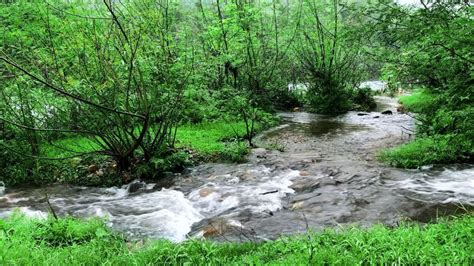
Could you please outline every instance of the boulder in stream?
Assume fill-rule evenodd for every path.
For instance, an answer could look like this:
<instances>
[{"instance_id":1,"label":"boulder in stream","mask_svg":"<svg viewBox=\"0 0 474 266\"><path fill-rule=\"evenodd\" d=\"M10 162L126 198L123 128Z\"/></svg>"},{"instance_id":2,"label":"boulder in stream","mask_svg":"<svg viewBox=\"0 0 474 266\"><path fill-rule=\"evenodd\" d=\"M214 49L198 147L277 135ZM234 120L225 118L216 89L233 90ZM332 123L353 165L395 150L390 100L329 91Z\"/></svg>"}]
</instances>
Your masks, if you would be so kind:
<instances>
[{"instance_id":1,"label":"boulder in stream","mask_svg":"<svg viewBox=\"0 0 474 266\"><path fill-rule=\"evenodd\" d=\"M296 193L307 191L312 191L317 188L319 187L320 183L317 179L309 177L305 177L303 178L299 178L293 181L293 184L289 187L292 188Z\"/></svg>"},{"instance_id":2,"label":"boulder in stream","mask_svg":"<svg viewBox=\"0 0 474 266\"><path fill-rule=\"evenodd\" d=\"M130 193L134 193L147 186L146 185L144 182L140 181L137 180L129 184L127 190Z\"/></svg>"},{"instance_id":3,"label":"boulder in stream","mask_svg":"<svg viewBox=\"0 0 474 266\"><path fill-rule=\"evenodd\" d=\"M213 188L205 187L207 188L201 188L203 189L199 190L199 195L202 197L206 197L215 191Z\"/></svg>"}]
</instances>

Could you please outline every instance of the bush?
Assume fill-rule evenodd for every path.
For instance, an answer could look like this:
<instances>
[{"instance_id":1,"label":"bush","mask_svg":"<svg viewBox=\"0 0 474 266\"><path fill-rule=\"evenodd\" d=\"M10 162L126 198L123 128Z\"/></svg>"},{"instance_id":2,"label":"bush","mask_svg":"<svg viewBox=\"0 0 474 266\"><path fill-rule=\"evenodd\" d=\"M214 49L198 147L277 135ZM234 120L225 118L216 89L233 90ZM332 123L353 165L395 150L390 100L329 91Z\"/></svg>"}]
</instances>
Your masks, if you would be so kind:
<instances>
[{"instance_id":1,"label":"bush","mask_svg":"<svg viewBox=\"0 0 474 266\"><path fill-rule=\"evenodd\" d=\"M380 153L379 158L384 161L396 167L411 168L415 168L426 165L437 164L443 164L455 162L472 162L472 154L474 154L474 146L471 139L467 138L465 134L456 134L452 135L438 135L419 138L407 144L384 151Z\"/></svg>"},{"instance_id":2,"label":"bush","mask_svg":"<svg viewBox=\"0 0 474 266\"><path fill-rule=\"evenodd\" d=\"M378 106L377 105L373 96L373 91L369 88L361 88L355 90L352 97L352 101L354 105L354 109L356 110L363 111L370 111L376 108Z\"/></svg>"},{"instance_id":3,"label":"bush","mask_svg":"<svg viewBox=\"0 0 474 266\"><path fill-rule=\"evenodd\" d=\"M308 91L306 95L310 106L311 110L317 113L326 114L335 114L342 113L346 112L351 109L351 105L350 94L348 90L343 87L336 81L328 81L328 84L318 84L320 83L311 84Z\"/></svg>"}]
</instances>

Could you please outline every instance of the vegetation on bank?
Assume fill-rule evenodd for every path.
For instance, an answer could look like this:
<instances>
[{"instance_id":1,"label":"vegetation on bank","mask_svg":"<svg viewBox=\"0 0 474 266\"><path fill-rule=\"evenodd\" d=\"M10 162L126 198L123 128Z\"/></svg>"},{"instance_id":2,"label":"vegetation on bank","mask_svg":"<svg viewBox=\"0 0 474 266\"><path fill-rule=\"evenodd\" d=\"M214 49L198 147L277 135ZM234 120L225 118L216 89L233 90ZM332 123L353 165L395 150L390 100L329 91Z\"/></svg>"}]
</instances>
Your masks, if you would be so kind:
<instances>
[{"instance_id":1,"label":"vegetation on bank","mask_svg":"<svg viewBox=\"0 0 474 266\"><path fill-rule=\"evenodd\" d=\"M54 0L47 3L18 0L0 3L2 38L0 45L1 80L0 109L0 174L8 183L36 183L53 181L80 180L88 184L111 184L177 168L188 160L189 150L197 151L199 158L240 161L246 149L239 140L245 140L250 147L259 125L267 125L275 110L301 107L319 113L339 114L351 110L372 110L375 104L370 90L358 87L364 78L380 76L386 80L391 91L416 86L423 89L411 97L402 99L408 108L417 113L418 126L414 142L381 154L382 159L396 166L414 167L429 163L472 162L474 146L473 52L474 37L473 7L467 4L437 2L422 8L411 8L393 3L366 3L358 1L289 1L200 1L195 5L186 5L179 1L168 1L157 6L153 0L86 4L79 1L67 2ZM93 182L86 178L75 178L89 173L69 166L93 164L94 158L104 158L101 163L116 170L114 175L92 175ZM222 121L233 121L235 134L231 134L227 123ZM292 86L307 91L303 93L291 91Z\"/></svg>"},{"instance_id":2,"label":"vegetation on bank","mask_svg":"<svg viewBox=\"0 0 474 266\"><path fill-rule=\"evenodd\" d=\"M399 88L417 88L411 96L403 96L400 100L407 110L414 113L416 124L415 140L409 143L382 153L380 158L395 166L413 168L428 164L469 163L474 162L474 75L474 54L471 49L474 45L474 21L472 17L474 8L467 4L437 2L432 5L415 9L400 6L396 8L380 7L368 12L381 12L385 14L383 22L377 23L377 28L383 32L391 31L382 42L380 51L386 58L382 72L390 87L395 90ZM391 30L395 25L399 25L396 30ZM389 8L391 13L385 13Z\"/></svg>"},{"instance_id":3,"label":"vegetation on bank","mask_svg":"<svg viewBox=\"0 0 474 266\"><path fill-rule=\"evenodd\" d=\"M471 265L474 261L474 247L472 241L474 237L474 216L465 216L449 219L440 219L437 223L424 225L404 223L394 228L376 225L368 229L355 228L337 229L327 229L321 232L304 234L260 243L217 243L206 241L192 240L178 244L165 241L150 241L128 242L105 227L103 221L94 219L82 220L67 218L41 220L31 219L17 213L6 219L0 220L0 264L51 265L85 265L108 264L112 265L179 264L205 265L240 264L315 264L319 265L336 264L442 264Z\"/></svg>"},{"instance_id":4,"label":"vegetation on bank","mask_svg":"<svg viewBox=\"0 0 474 266\"><path fill-rule=\"evenodd\" d=\"M439 104L438 96L425 90L415 90L411 95L400 96L400 102L408 112L413 112L418 119L424 119L425 123L418 122L418 129L413 140L408 143L380 152L379 159L397 167L410 168L417 168L425 165L470 162L473 160L474 148L473 140L474 134L472 114L474 115L473 108L467 108L459 112L434 111L435 112L442 112L442 120L438 115L438 120L431 118L429 114L433 111L433 106ZM451 131L456 124L463 126L462 130L455 130ZM439 105L439 109L443 110L443 106Z\"/></svg>"},{"instance_id":5,"label":"vegetation on bank","mask_svg":"<svg viewBox=\"0 0 474 266\"><path fill-rule=\"evenodd\" d=\"M242 122L215 121L205 123L181 125L176 132L175 148L165 156L155 157L148 162L138 161L133 162L133 166L125 174L125 178L160 179L168 172L178 172L189 166L205 162L242 162L249 151L249 146L245 139L246 135L245 127ZM2 180L8 185L12 185L28 183L37 184L58 182L94 186L106 186L119 185L129 180L124 180L124 174L117 173L115 163L104 156L96 155L84 156L80 158L73 156L78 153L87 153L95 150L97 144L86 137L72 137L56 140L50 143L41 144L41 156L51 159L42 161L35 170L35 175L29 176L23 167L14 164L8 165L5 170L13 171L14 175L10 174L3 176ZM267 120L255 124L254 135L278 122L275 118L271 117ZM65 160L54 160L54 158L66 158L71 157ZM97 168L92 170L88 168Z\"/></svg>"},{"instance_id":6,"label":"vegetation on bank","mask_svg":"<svg viewBox=\"0 0 474 266\"><path fill-rule=\"evenodd\" d=\"M10 183L31 183L78 180L91 184L110 184L140 176L152 169L170 169L175 159L180 163L185 160L187 149L195 149L201 158L220 158L233 161L241 161L246 148L239 140L245 140L250 147L259 126L265 124L276 110L308 105L313 110L324 113L341 113L354 108L371 109L370 93L358 90L358 84L365 77L361 39L353 27L362 23L354 19L358 13L341 13L346 7L334 0L332 6L316 0L290 3L278 1L230 1L197 2L196 6L177 1L166 1L158 5L152 0L141 1L84 3L80 1L67 2L54 0L47 3L17 0L0 3L2 38L0 45L1 80L0 109L0 174ZM104 165L116 168L117 175L93 176L94 181L81 177L88 172L77 172L70 164L92 164L94 158L105 158ZM302 97L288 90L289 84L305 84L309 91ZM221 121L231 121L237 134L230 133L228 125ZM65 167L56 167L62 162ZM54 178L59 175L69 178Z\"/></svg>"}]
</instances>

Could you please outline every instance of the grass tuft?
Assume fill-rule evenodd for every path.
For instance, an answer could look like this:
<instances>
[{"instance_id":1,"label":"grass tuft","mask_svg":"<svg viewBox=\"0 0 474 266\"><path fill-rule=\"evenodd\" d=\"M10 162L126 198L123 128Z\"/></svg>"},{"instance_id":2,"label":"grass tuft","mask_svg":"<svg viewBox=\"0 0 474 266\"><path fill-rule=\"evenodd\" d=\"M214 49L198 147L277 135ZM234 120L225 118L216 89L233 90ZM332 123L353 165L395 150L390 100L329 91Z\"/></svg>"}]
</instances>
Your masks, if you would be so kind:
<instances>
[{"instance_id":1,"label":"grass tuft","mask_svg":"<svg viewBox=\"0 0 474 266\"><path fill-rule=\"evenodd\" d=\"M303 234L261 243L217 243L193 240L178 244L163 240L128 242L105 227L101 220L80 220L72 218L37 220L15 213L10 217L0 221L0 264L51 265L86 265L107 264L111 265L178 264L200 265L245 264L291 264L295 265L308 264L343 264L347 265L362 264L440 264L471 265L474 261L474 216L468 215L450 219L442 218L437 223L424 225L405 223L393 229L378 224L368 229L354 227L340 230L328 229L321 232Z\"/></svg>"}]
</instances>

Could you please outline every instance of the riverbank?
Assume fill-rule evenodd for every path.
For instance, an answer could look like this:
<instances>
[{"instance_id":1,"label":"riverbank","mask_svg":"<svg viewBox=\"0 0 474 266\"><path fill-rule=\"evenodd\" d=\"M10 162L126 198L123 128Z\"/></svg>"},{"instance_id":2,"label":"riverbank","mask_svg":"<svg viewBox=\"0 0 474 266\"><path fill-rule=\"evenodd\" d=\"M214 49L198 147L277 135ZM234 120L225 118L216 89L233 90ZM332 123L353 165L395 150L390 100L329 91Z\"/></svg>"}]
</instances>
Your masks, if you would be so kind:
<instances>
[{"instance_id":1,"label":"riverbank","mask_svg":"<svg viewBox=\"0 0 474 266\"><path fill-rule=\"evenodd\" d=\"M469 163L473 163L474 146L472 141L474 134L473 126L474 108L470 107L460 110L453 111L446 108L443 96L440 96L426 90L418 89L413 91L410 95L403 95L398 99L402 106L400 109L405 112L412 112L411 116L415 117L417 122L417 126L415 130L408 129L406 133L411 135L414 140L387 150L381 151L378 156L381 161L395 167L404 168L417 168L429 165L438 164Z\"/></svg>"},{"instance_id":2,"label":"riverbank","mask_svg":"<svg viewBox=\"0 0 474 266\"><path fill-rule=\"evenodd\" d=\"M179 172L187 167L207 162L243 162L249 150L246 138L246 124L241 121L234 122L226 121L215 121L197 124L186 124L179 126L176 132L175 148L169 151L167 156L153 158L148 162L143 162L138 154L129 170L119 174L115 163L111 158L91 153L102 148L91 139L84 137L65 137L49 143L41 143L40 148L40 157L45 159L35 160L34 166L26 172L24 168L12 164L2 171L9 174L2 176L2 181L8 186L27 184L33 184L42 185L54 183L61 183L91 186L114 186L123 184L139 178L154 180L168 176L174 172ZM254 135L278 123L274 116L261 122L256 122L254 126ZM79 154L88 154L90 155L76 156Z\"/></svg>"},{"instance_id":3,"label":"riverbank","mask_svg":"<svg viewBox=\"0 0 474 266\"><path fill-rule=\"evenodd\" d=\"M204 236L208 239L221 240L225 239L238 241L242 231L255 240L272 239L305 231L307 226L315 230L356 223L365 226L382 223L392 227L405 219L426 222L440 216L464 213L466 208L474 204L472 184L473 165L458 165L411 170L391 168L376 161L376 153L382 149L407 142L409 138L401 131L402 127L409 128L413 125L411 117L396 111L397 103L395 99L387 97L376 97L384 111L389 109L393 115L385 115L378 111L360 115L357 111L334 117L300 112L280 113L281 125L260 134L254 141L260 146L284 146L284 151L262 148L252 149L245 163L207 163L188 168L181 173L154 180L136 180L126 185L111 187L88 187L65 184L51 184L47 186L19 187L7 187L0 199L0 217L7 217L17 207L23 212L45 215L48 208L45 199L45 192L58 216L97 217L107 218L109 227L126 235L130 239L153 239L164 238L181 242L188 236ZM466 206L460 210L459 205Z\"/></svg>"},{"instance_id":4,"label":"riverbank","mask_svg":"<svg viewBox=\"0 0 474 266\"><path fill-rule=\"evenodd\" d=\"M205 241L192 240L177 244L166 241L148 241L128 242L120 236L110 231L101 220L80 220L68 218L40 220L28 218L19 214L15 214L4 220L0 220L0 264L49 265L94 265L98 264L121 265L169 264L180 265L188 263L192 265L253 264L290 264L294 265L309 264L343 264L347 265L364 264L459 264L469 265L474 262L474 247L472 243L474 235L474 216L470 215L447 219L440 219L437 223L422 225L405 222L394 228L376 225L368 229L354 228L339 228L327 229L321 232L303 234L261 243L217 243Z\"/></svg>"}]
</instances>

